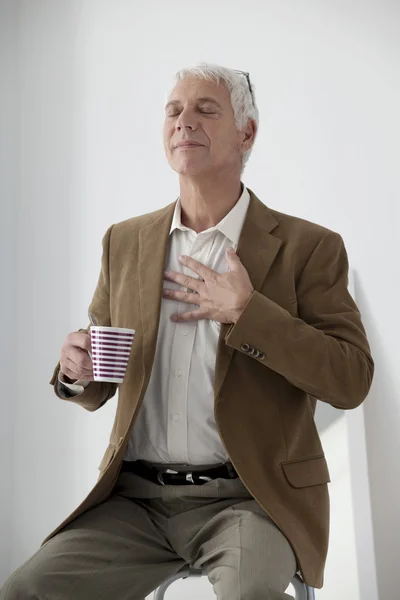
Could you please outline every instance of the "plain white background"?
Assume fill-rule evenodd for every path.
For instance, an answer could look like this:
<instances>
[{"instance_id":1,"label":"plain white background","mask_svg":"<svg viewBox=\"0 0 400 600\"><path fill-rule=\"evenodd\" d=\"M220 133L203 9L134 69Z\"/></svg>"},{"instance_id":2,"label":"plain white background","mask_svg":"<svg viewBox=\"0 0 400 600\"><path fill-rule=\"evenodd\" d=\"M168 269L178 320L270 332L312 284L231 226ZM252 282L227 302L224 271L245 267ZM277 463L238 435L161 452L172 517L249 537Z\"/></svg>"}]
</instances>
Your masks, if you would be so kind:
<instances>
[{"instance_id":1,"label":"plain white background","mask_svg":"<svg viewBox=\"0 0 400 600\"><path fill-rule=\"evenodd\" d=\"M109 224L157 209L177 199L178 177L167 165L161 139L164 100L176 70L204 60L251 72L261 116L259 136L242 180L269 207L313 221L339 232L345 240L353 273L352 291L362 314L376 363L374 384L365 405L346 414L322 405L316 415L331 473L331 540L323 590L317 592L317 600L388 600L398 596L398 581L400 480L398 474L400 404L398 299L399 209L399 5L394 1L263 1L146 1L56 0L0 2L0 137L1 313L3 317L0 353L2 392L0 406L0 584L39 547L42 540L82 501L97 479L97 467L108 439L115 408L115 400L94 414L57 399L48 383L67 333L87 325L87 311L99 274L102 237ZM175 583L165 598L214 598L213 590L205 579Z\"/></svg>"}]
</instances>

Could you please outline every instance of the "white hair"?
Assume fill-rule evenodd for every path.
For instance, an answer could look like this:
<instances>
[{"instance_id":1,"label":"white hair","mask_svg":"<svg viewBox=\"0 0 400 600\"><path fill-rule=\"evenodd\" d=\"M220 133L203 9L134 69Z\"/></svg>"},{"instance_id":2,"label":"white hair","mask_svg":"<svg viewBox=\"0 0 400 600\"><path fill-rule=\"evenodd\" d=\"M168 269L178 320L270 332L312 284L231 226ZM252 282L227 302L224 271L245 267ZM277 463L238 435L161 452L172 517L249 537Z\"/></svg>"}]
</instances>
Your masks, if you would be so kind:
<instances>
[{"instance_id":1,"label":"white hair","mask_svg":"<svg viewBox=\"0 0 400 600\"><path fill-rule=\"evenodd\" d=\"M246 125L249 119L254 119L257 125L258 131L259 117L259 112L255 100L254 84L251 81L251 94L245 74L225 67L203 62L195 66L182 69L177 72L175 76L176 83L184 79L189 76L195 76L218 83L223 82L227 87L230 94L230 98L236 125L239 130L243 129ZM243 154L242 163L242 173L252 151L252 148Z\"/></svg>"}]
</instances>

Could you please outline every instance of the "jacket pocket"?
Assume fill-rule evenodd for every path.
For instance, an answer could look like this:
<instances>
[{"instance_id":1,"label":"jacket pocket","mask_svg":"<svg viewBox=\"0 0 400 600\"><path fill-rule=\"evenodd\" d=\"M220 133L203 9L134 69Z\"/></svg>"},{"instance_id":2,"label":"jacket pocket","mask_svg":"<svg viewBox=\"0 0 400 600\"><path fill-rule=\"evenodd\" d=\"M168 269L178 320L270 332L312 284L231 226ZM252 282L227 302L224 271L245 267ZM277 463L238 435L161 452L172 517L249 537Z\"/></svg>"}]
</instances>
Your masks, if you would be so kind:
<instances>
[{"instance_id":1,"label":"jacket pocket","mask_svg":"<svg viewBox=\"0 0 400 600\"><path fill-rule=\"evenodd\" d=\"M102 460L98 468L100 472L104 470L108 467L112 460L116 452L116 446L112 444L109 444L107 448L104 455Z\"/></svg>"},{"instance_id":2,"label":"jacket pocket","mask_svg":"<svg viewBox=\"0 0 400 600\"><path fill-rule=\"evenodd\" d=\"M286 478L290 485L296 488L300 488L305 487L328 483L330 482L330 476L328 466L324 454L317 456L289 461L282 462L281 465Z\"/></svg>"}]
</instances>

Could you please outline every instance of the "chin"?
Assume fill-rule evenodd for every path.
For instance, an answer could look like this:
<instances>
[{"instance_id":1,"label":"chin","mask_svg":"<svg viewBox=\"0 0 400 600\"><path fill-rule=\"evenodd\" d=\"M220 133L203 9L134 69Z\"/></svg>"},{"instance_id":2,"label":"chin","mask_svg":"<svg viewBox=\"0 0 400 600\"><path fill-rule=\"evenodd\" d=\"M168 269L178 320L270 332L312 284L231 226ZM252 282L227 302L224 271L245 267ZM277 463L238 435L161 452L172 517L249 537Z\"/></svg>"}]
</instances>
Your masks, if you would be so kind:
<instances>
[{"instance_id":1,"label":"chin","mask_svg":"<svg viewBox=\"0 0 400 600\"><path fill-rule=\"evenodd\" d=\"M203 163L187 162L175 161L171 161L170 164L171 168L176 172L181 175L188 176L197 176L205 173L210 169Z\"/></svg>"}]
</instances>

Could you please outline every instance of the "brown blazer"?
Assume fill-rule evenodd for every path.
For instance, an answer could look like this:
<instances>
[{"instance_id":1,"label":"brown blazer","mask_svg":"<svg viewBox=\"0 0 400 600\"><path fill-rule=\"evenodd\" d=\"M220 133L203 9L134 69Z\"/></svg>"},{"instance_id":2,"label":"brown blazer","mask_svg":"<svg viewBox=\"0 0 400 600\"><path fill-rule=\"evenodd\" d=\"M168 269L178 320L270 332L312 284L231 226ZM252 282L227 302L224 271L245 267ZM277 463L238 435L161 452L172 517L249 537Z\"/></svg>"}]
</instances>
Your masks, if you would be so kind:
<instances>
[{"instance_id":1,"label":"brown blazer","mask_svg":"<svg viewBox=\"0 0 400 600\"><path fill-rule=\"evenodd\" d=\"M242 481L288 539L296 555L301 572L307 584L321 589L328 546L329 522L328 468L314 420L316 399L340 409L357 408L367 396L374 373L374 364L359 311L348 291L348 261L345 246L340 235L322 226L267 208L250 189L250 203L238 245L237 253L248 272L255 290L236 324L221 324L216 361L215 382L215 418L225 448ZM101 272L89 309L101 324L136 329L136 335L123 384L91 382L82 395L68 399L91 411L97 410L119 390L118 406L109 444L100 465L98 481L86 498L65 521L43 541L42 545L75 518L106 499L116 482L132 428L148 384L154 358L163 286L163 276L170 226L175 205L175 201L165 208L112 225L104 235ZM57 393L58 363L50 382Z\"/></svg>"}]
</instances>

